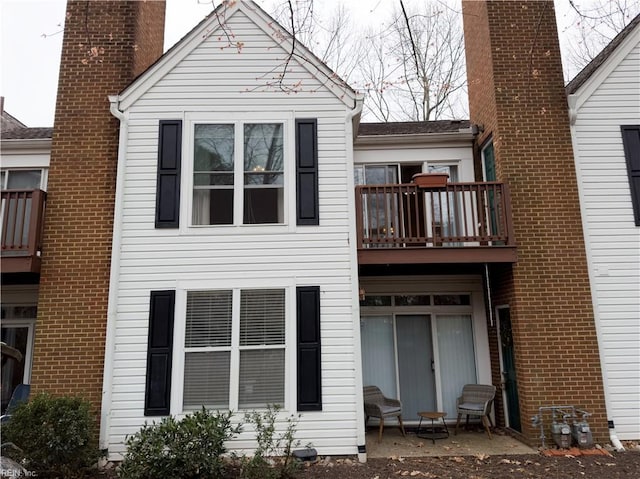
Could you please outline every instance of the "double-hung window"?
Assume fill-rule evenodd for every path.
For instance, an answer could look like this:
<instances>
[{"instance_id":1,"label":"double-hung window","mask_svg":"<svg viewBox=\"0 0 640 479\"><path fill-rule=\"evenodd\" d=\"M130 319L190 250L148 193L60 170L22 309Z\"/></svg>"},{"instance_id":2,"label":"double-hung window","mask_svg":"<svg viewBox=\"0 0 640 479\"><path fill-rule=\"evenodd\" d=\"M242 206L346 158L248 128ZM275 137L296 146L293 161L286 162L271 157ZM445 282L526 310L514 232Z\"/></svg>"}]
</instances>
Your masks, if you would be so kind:
<instances>
[{"instance_id":1,"label":"double-hung window","mask_svg":"<svg viewBox=\"0 0 640 479\"><path fill-rule=\"evenodd\" d=\"M195 123L194 128L194 151L192 225L277 224L284 223L285 198L284 189L284 123L233 122L235 123Z\"/></svg>"},{"instance_id":2,"label":"double-hung window","mask_svg":"<svg viewBox=\"0 0 640 479\"><path fill-rule=\"evenodd\" d=\"M188 291L186 305L183 410L199 409L203 406L219 409L252 409L266 407L269 403L284 406L285 392L285 289L231 289L229 290Z\"/></svg>"}]
</instances>

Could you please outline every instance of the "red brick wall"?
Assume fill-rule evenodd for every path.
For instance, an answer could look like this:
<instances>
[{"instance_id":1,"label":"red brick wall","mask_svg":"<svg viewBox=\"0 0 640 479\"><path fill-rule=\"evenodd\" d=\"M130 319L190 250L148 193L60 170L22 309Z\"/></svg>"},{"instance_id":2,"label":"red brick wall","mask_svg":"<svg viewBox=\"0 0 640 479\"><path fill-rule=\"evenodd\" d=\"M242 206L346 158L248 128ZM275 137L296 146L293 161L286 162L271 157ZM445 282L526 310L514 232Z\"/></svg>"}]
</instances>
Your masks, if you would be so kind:
<instances>
[{"instance_id":1,"label":"red brick wall","mask_svg":"<svg viewBox=\"0 0 640 479\"><path fill-rule=\"evenodd\" d=\"M573 404L594 413L591 422L595 437L600 441L608 439L608 435L600 361L589 285L576 179L554 10L552 0L485 1L481 0L463 0L463 9L471 121L485 126L478 140L479 144L491 137L494 143L498 180L510 183L515 234L518 247L518 262L509 270L495 272L494 304L509 304L511 308L522 423L525 435L534 441L540 432L532 428L529 418L538 412L538 407L559 404ZM496 369L493 380L498 380L500 374Z\"/></svg>"},{"instance_id":2,"label":"red brick wall","mask_svg":"<svg viewBox=\"0 0 640 479\"><path fill-rule=\"evenodd\" d=\"M117 94L139 73L162 54L164 25L164 1L141 2L120 0L110 1L86 1L68 0L61 61L48 186L48 193L32 381L35 390L45 390L57 394L72 394L84 396L100 407L103 371L118 142L119 123L109 112L108 95Z\"/></svg>"}]
</instances>

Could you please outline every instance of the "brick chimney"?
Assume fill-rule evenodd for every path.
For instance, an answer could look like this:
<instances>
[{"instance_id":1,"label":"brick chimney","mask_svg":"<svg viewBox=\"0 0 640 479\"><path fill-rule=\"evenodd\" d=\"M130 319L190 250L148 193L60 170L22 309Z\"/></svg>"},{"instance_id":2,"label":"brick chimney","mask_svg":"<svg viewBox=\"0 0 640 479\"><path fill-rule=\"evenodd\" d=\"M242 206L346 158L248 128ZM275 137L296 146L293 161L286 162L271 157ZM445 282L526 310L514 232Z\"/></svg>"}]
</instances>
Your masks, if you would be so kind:
<instances>
[{"instance_id":1,"label":"brick chimney","mask_svg":"<svg viewBox=\"0 0 640 479\"><path fill-rule=\"evenodd\" d=\"M118 121L110 114L108 96L118 93L160 56L163 52L165 1L90 1L68 0L61 60L49 175L43 250L32 380L34 390L79 395L89 399L100 410L104 359L119 130Z\"/></svg>"},{"instance_id":2,"label":"brick chimney","mask_svg":"<svg viewBox=\"0 0 640 479\"><path fill-rule=\"evenodd\" d=\"M594 414L590 421L595 440L608 440L608 434L601 367L590 289L566 99L553 0L488 1L484 0L462 0L471 122L485 127L477 139L478 147L493 140L497 180L508 183L511 190L514 227L519 259L515 265L492 269L492 305L510 305L522 432L533 443L538 443L539 431L533 428L530 418L538 413L541 406L574 405ZM492 347L494 385L501 384L496 338ZM498 392L497 411L502 409L501 396ZM489 334L497 338L495 328Z\"/></svg>"}]
</instances>

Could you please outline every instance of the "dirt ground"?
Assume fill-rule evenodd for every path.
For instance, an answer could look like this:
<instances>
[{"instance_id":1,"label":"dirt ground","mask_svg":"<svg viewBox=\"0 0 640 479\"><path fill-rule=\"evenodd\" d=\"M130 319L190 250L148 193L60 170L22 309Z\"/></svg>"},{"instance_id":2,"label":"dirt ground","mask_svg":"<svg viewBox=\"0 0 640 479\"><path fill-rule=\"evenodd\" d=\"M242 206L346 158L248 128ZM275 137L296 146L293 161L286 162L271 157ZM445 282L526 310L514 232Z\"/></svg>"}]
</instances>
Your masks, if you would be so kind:
<instances>
[{"instance_id":1,"label":"dirt ground","mask_svg":"<svg viewBox=\"0 0 640 479\"><path fill-rule=\"evenodd\" d=\"M484 433L461 435L421 447L410 447L413 443L390 429L384 438L387 453L368 457L367 463L359 463L355 456L320 456L315 462L303 463L294 479L400 479L404 478L431 479L498 479L502 478L547 479L640 479L640 443L632 441L622 441L626 451L616 452L608 445L603 448L599 446L586 450L575 448L567 450L545 449L543 453L533 448L512 448L506 440L501 443L499 431L494 431L494 441L484 441L494 448L492 453L478 446L483 445ZM91 479L115 479L114 463L109 468L98 473ZM237 472L230 468L227 479L237 479ZM402 447L393 447L397 443ZM528 453L520 452L528 449Z\"/></svg>"},{"instance_id":2,"label":"dirt ground","mask_svg":"<svg viewBox=\"0 0 640 479\"><path fill-rule=\"evenodd\" d=\"M341 458L322 457L313 463L305 463L294 479L400 479L404 478L431 479L494 479L507 478L540 479L640 479L640 448L636 447L623 452L613 452L608 455L585 455L549 456L540 454L495 455L424 457L395 457L370 459L364 464L360 463L354 458ZM115 470L98 472L92 479L116 479ZM235 475L230 472L228 479L235 479Z\"/></svg>"},{"instance_id":3,"label":"dirt ground","mask_svg":"<svg viewBox=\"0 0 640 479\"><path fill-rule=\"evenodd\" d=\"M332 459L322 458L315 463L306 465L296 478L301 479L393 479L406 477L410 478L449 479L486 479L507 478L550 479L604 478L609 479L640 479L640 451L613 452L611 456L599 455L595 456L547 456L540 454L494 456L481 456L416 457L408 458L397 457L370 459L364 464L359 463L354 459Z\"/></svg>"}]
</instances>

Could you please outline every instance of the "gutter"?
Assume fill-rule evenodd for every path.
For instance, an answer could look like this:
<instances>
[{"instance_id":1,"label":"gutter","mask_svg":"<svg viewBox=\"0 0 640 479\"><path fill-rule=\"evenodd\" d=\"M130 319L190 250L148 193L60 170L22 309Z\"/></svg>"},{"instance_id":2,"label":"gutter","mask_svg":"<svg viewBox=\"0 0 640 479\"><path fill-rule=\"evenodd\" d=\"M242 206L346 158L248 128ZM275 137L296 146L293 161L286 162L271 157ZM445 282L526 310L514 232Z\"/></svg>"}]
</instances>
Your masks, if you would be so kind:
<instances>
[{"instance_id":1,"label":"gutter","mask_svg":"<svg viewBox=\"0 0 640 479\"><path fill-rule=\"evenodd\" d=\"M52 138L26 139L6 139L2 138L0 145L0 149L3 151L10 150L24 150L28 149L37 150L51 150Z\"/></svg>"},{"instance_id":2,"label":"gutter","mask_svg":"<svg viewBox=\"0 0 640 479\"><path fill-rule=\"evenodd\" d=\"M100 448L107 449L109 445L109 439L113 382L113 368L115 352L115 343L117 316L118 285L120 268L121 232L123 217L124 189L126 157L126 146L128 138L128 115L120 110L120 96L108 96L111 114L120 121L120 127L117 166L117 170L111 257L111 266L109 284L106 333L102 398L100 425Z\"/></svg>"},{"instance_id":3,"label":"gutter","mask_svg":"<svg viewBox=\"0 0 640 479\"><path fill-rule=\"evenodd\" d=\"M364 420L365 416L364 412L362 374L362 356L361 351L359 297L358 293L359 285L358 268L356 242L357 235L355 221L350 221L348 235L351 277L352 303L351 307L354 344L354 393L356 400L356 441L358 462L364 463L367 461L365 427ZM348 197L348 208L351 215L355 214L355 190L353 170L354 164L354 144L357 133L359 121L363 106L363 97L359 96L355 101L353 109L347 112L345 119L345 134L347 169L347 188L350 193Z\"/></svg>"},{"instance_id":4,"label":"gutter","mask_svg":"<svg viewBox=\"0 0 640 479\"><path fill-rule=\"evenodd\" d=\"M354 146L356 149L360 149L372 146L387 146L394 149L403 148L413 148L417 146L426 145L432 146L437 143L445 143L450 146L453 141L458 141L466 146L468 142L473 141L474 136L470 129L457 131L436 133L393 134L383 135L378 135L358 136Z\"/></svg>"}]
</instances>

